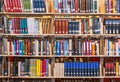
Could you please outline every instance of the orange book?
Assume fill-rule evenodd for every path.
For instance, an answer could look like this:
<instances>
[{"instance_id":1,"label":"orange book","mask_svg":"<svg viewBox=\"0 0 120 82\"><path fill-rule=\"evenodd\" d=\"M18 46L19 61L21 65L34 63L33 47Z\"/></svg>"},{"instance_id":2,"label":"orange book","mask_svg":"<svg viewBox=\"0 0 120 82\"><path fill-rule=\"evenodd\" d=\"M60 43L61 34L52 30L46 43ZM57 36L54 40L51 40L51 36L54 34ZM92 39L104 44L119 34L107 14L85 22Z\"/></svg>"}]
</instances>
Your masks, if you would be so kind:
<instances>
[{"instance_id":1,"label":"orange book","mask_svg":"<svg viewBox=\"0 0 120 82\"><path fill-rule=\"evenodd\" d=\"M92 42L92 55L95 55L95 42Z\"/></svg>"},{"instance_id":2,"label":"orange book","mask_svg":"<svg viewBox=\"0 0 120 82\"><path fill-rule=\"evenodd\" d=\"M105 13L105 0L99 0L99 9L100 13Z\"/></svg>"}]
</instances>

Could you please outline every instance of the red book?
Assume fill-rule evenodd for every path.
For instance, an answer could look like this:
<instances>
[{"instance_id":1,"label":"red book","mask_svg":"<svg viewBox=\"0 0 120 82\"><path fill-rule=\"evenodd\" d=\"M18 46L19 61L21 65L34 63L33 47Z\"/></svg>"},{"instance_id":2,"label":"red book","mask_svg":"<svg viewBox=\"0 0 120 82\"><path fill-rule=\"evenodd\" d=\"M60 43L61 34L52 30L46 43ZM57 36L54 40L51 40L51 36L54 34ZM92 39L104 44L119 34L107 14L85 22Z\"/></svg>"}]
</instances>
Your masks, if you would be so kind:
<instances>
[{"instance_id":1,"label":"red book","mask_svg":"<svg viewBox=\"0 0 120 82\"><path fill-rule=\"evenodd\" d=\"M15 5L16 0L12 0L13 2L12 1L13 7L13 12L15 12L16 4Z\"/></svg>"},{"instance_id":2,"label":"red book","mask_svg":"<svg viewBox=\"0 0 120 82\"><path fill-rule=\"evenodd\" d=\"M65 32L66 27L65 29L66 20L62 20L62 34L65 34L66 30Z\"/></svg>"},{"instance_id":3,"label":"red book","mask_svg":"<svg viewBox=\"0 0 120 82\"><path fill-rule=\"evenodd\" d=\"M22 12L22 9L20 0L18 0L18 12Z\"/></svg>"},{"instance_id":4,"label":"red book","mask_svg":"<svg viewBox=\"0 0 120 82\"><path fill-rule=\"evenodd\" d=\"M45 60L46 59L42 60L42 76L46 75L45 74L44 71L45 73Z\"/></svg>"},{"instance_id":5,"label":"red book","mask_svg":"<svg viewBox=\"0 0 120 82\"><path fill-rule=\"evenodd\" d=\"M68 20L65 20L65 34L68 34Z\"/></svg>"},{"instance_id":6,"label":"red book","mask_svg":"<svg viewBox=\"0 0 120 82\"><path fill-rule=\"evenodd\" d=\"M82 19L81 26L81 34L84 34L84 21Z\"/></svg>"},{"instance_id":7,"label":"red book","mask_svg":"<svg viewBox=\"0 0 120 82\"><path fill-rule=\"evenodd\" d=\"M27 42L28 40L27 45L28 48L27 49L27 55L30 55L30 40L28 38Z\"/></svg>"},{"instance_id":8,"label":"red book","mask_svg":"<svg viewBox=\"0 0 120 82\"><path fill-rule=\"evenodd\" d=\"M55 34L58 34L58 22L60 21L56 20L55 20L54 24L55 28Z\"/></svg>"},{"instance_id":9,"label":"red book","mask_svg":"<svg viewBox=\"0 0 120 82\"><path fill-rule=\"evenodd\" d=\"M59 20L58 25L58 34L61 34L62 32L62 24L61 26L62 22L63 21Z\"/></svg>"},{"instance_id":10,"label":"red book","mask_svg":"<svg viewBox=\"0 0 120 82\"><path fill-rule=\"evenodd\" d=\"M64 34L64 20L61 20L61 26L60 24L61 28L61 34Z\"/></svg>"},{"instance_id":11,"label":"red book","mask_svg":"<svg viewBox=\"0 0 120 82\"><path fill-rule=\"evenodd\" d=\"M75 13L78 13L78 0L75 0Z\"/></svg>"},{"instance_id":12,"label":"red book","mask_svg":"<svg viewBox=\"0 0 120 82\"><path fill-rule=\"evenodd\" d=\"M15 34L15 26L14 23L15 25L14 19L13 17L12 20L12 26L13 34Z\"/></svg>"},{"instance_id":13,"label":"red book","mask_svg":"<svg viewBox=\"0 0 120 82\"><path fill-rule=\"evenodd\" d=\"M8 2L7 1L9 0L4 0L4 8L5 12L8 12Z\"/></svg>"},{"instance_id":14,"label":"red book","mask_svg":"<svg viewBox=\"0 0 120 82\"><path fill-rule=\"evenodd\" d=\"M44 59L44 76L46 76L46 59Z\"/></svg>"},{"instance_id":15,"label":"red book","mask_svg":"<svg viewBox=\"0 0 120 82\"><path fill-rule=\"evenodd\" d=\"M11 0L9 0L10 10L10 12L13 12L13 1Z\"/></svg>"},{"instance_id":16,"label":"red book","mask_svg":"<svg viewBox=\"0 0 120 82\"><path fill-rule=\"evenodd\" d=\"M9 51L10 53L7 55L12 55L12 44L13 46L12 41L11 39L9 42L9 48L10 46Z\"/></svg>"},{"instance_id":17,"label":"red book","mask_svg":"<svg viewBox=\"0 0 120 82\"><path fill-rule=\"evenodd\" d=\"M89 20L91 19L88 19L88 34L90 34L90 21Z\"/></svg>"},{"instance_id":18,"label":"red book","mask_svg":"<svg viewBox=\"0 0 120 82\"><path fill-rule=\"evenodd\" d=\"M10 12L10 8L11 10L10 5L10 0L6 0L8 12Z\"/></svg>"}]
</instances>

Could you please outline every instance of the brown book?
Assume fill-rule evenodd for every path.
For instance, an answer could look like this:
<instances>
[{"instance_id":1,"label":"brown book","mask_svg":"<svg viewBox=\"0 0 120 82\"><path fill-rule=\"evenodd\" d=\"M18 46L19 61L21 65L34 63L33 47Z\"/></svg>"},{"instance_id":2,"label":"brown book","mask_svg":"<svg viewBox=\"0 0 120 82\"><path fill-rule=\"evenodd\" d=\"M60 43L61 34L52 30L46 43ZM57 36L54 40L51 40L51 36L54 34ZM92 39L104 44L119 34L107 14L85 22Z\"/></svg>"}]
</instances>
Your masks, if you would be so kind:
<instances>
[{"instance_id":1,"label":"brown book","mask_svg":"<svg viewBox=\"0 0 120 82\"><path fill-rule=\"evenodd\" d=\"M61 34L62 32L62 22L63 21L59 20L58 25L58 34Z\"/></svg>"},{"instance_id":2,"label":"brown book","mask_svg":"<svg viewBox=\"0 0 120 82\"><path fill-rule=\"evenodd\" d=\"M81 12L84 13L85 13L86 9L86 0L81 0Z\"/></svg>"},{"instance_id":3,"label":"brown book","mask_svg":"<svg viewBox=\"0 0 120 82\"><path fill-rule=\"evenodd\" d=\"M58 34L59 28L59 20L55 20L54 24L55 26L55 34Z\"/></svg>"},{"instance_id":4,"label":"brown book","mask_svg":"<svg viewBox=\"0 0 120 82\"><path fill-rule=\"evenodd\" d=\"M68 20L65 20L65 34L68 34Z\"/></svg>"}]
</instances>

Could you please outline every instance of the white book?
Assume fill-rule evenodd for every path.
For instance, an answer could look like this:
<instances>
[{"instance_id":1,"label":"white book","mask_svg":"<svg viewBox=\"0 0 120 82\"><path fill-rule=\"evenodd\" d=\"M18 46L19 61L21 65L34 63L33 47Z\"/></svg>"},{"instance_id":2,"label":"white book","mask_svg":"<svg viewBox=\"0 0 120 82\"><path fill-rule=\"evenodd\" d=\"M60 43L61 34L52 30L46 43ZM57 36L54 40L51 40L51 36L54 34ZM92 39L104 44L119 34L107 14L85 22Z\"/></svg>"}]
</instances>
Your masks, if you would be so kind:
<instances>
[{"instance_id":1,"label":"white book","mask_svg":"<svg viewBox=\"0 0 120 82\"><path fill-rule=\"evenodd\" d=\"M31 8L32 14L34 12L33 5L33 0L31 0L30 4L31 2Z\"/></svg>"},{"instance_id":2,"label":"white book","mask_svg":"<svg viewBox=\"0 0 120 82\"><path fill-rule=\"evenodd\" d=\"M28 29L28 34L34 34L35 24L35 19L33 18L27 18L27 23L28 27L27 25Z\"/></svg>"},{"instance_id":3,"label":"white book","mask_svg":"<svg viewBox=\"0 0 120 82\"><path fill-rule=\"evenodd\" d=\"M72 56L72 39L69 39L69 55Z\"/></svg>"},{"instance_id":4,"label":"white book","mask_svg":"<svg viewBox=\"0 0 120 82\"><path fill-rule=\"evenodd\" d=\"M9 55L10 55L10 42L8 41L6 41L7 45L6 43L6 50L7 50L6 54ZM7 39L6 38L6 40L7 40Z\"/></svg>"},{"instance_id":5,"label":"white book","mask_svg":"<svg viewBox=\"0 0 120 82\"><path fill-rule=\"evenodd\" d=\"M21 76L21 71L20 73L21 67L21 62L18 62L18 76Z\"/></svg>"},{"instance_id":6,"label":"white book","mask_svg":"<svg viewBox=\"0 0 120 82\"><path fill-rule=\"evenodd\" d=\"M118 56L118 42L115 43L116 47L116 56Z\"/></svg>"},{"instance_id":7,"label":"white book","mask_svg":"<svg viewBox=\"0 0 120 82\"><path fill-rule=\"evenodd\" d=\"M42 20L39 20L38 28L39 30L38 29L39 34L43 34L42 30L43 32L42 25Z\"/></svg>"},{"instance_id":8,"label":"white book","mask_svg":"<svg viewBox=\"0 0 120 82\"><path fill-rule=\"evenodd\" d=\"M79 23L79 34L81 34L81 20Z\"/></svg>"},{"instance_id":9,"label":"white book","mask_svg":"<svg viewBox=\"0 0 120 82\"><path fill-rule=\"evenodd\" d=\"M35 40L35 55L38 56L39 56L39 42L36 38Z\"/></svg>"}]
</instances>

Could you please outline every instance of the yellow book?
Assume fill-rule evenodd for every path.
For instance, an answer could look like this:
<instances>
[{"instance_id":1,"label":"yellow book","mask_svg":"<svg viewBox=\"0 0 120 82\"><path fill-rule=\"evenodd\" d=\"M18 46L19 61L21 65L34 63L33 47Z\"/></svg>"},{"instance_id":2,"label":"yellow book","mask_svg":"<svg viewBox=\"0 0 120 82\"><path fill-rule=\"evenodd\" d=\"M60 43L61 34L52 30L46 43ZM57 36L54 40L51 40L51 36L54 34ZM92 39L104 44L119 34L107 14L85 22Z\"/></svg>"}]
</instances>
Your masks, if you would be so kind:
<instances>
[{"instance_id":1,"label":"yellow book","mask_svg":"<svg viewBox=\"0 0 120 82\"><path fill-rule=\"evenodd\" d=\"M115 10L116 4L116 0L112 0L113 8L113 13L116 13L116 8Z\"/></svg>"},{"instance_id":2,"label":"yellow book","mask_svg":"<svg viewBox=\"0 0 120 82\"><path fill-rule=\"evenodd\" d=\"M119 62L116 62L116 76L120 75L119 74Z\"/></svg>"},{"instance_id":3,"label":"yellow book","mask_svg":"<svg viewBox=\"0 0 120 82\"><path fill-rule=\"evenodd\" d=\"M105 0L99 0L99 9L100 13L105 13Z\"/></svg>"},{"instance_id":4,"label":"yellow book","mask_svg":"<svg viewBox=\"0 0 120 82\"><path fill-rule=\"evenodd\" d=\"M36 72L37 76L40 76L40 59L37 59L36 62Z\"/></svg>"}]
</instances>

